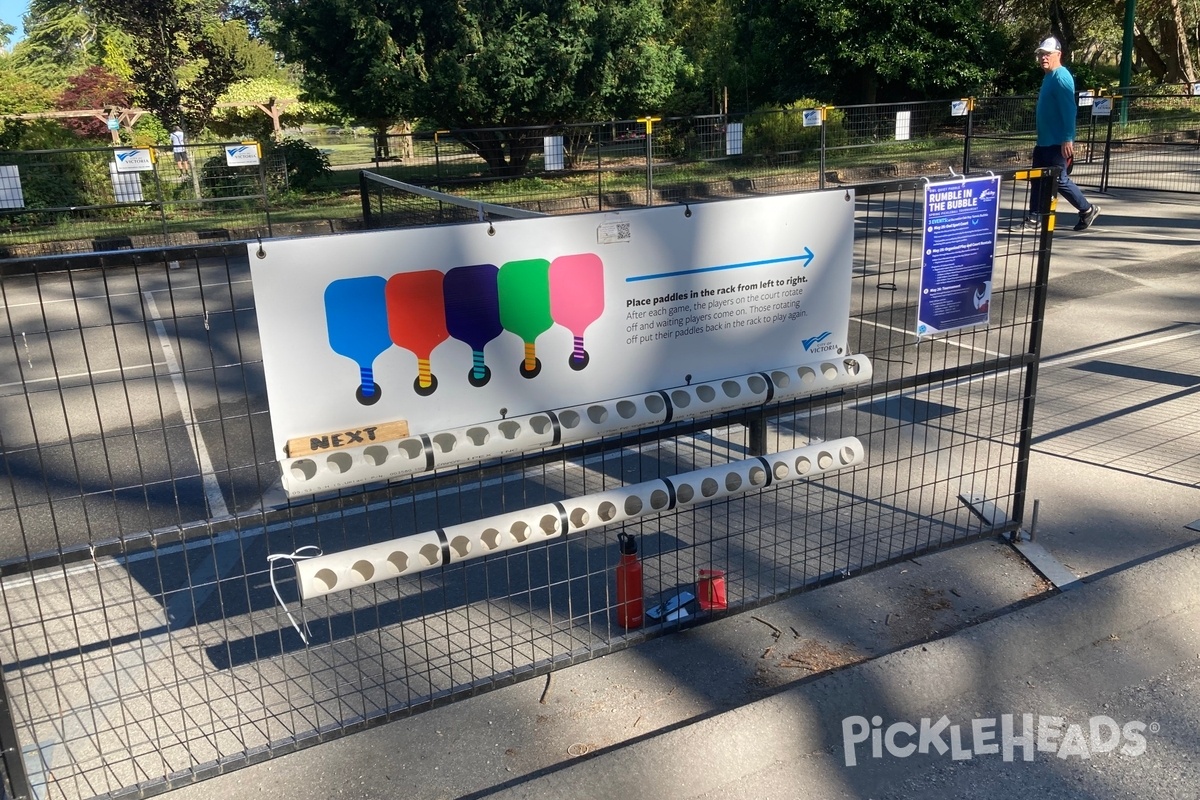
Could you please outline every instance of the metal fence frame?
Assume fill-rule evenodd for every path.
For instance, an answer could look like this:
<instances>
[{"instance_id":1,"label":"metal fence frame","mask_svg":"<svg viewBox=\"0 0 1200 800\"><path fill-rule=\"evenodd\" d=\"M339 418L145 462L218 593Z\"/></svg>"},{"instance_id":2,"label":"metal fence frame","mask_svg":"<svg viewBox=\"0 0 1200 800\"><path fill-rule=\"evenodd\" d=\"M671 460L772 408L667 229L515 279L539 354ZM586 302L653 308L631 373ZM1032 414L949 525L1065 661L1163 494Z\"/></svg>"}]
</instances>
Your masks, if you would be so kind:
<instances>
[{"instance_id":1,"label":"metal fence frame","mask_svg":"<svg viewBox=\"0 0 1200 800\"><path fill-rule=\"evenodd\" d=\"M3 277L0 372L10 377L0 398L0 530L7 531L1 555L0 744L13 797L146 796L472 694L522 680L941 547L1016 530L1022 525L1051 241L1051 229L1002 237L997 252L992 324L918 340L911 334L919 287L923 178L867 184L857 188L851 349L872 359L870 384L429 474L425 477L288 502L271 489L280 468L271 447L246 249L235 245L105 254L100 264L63 259ZM294 588L265 558L312 543L331 550L528 505L846 435L860 436L869 453L862 467L619 526L642 535L648 602L694 580L698 565L728 570L730 610L624 632L611 623L615 527L570 542L515 551L306 604L311 639L305 645L269 591L276 585L295 610ZM1003 173L1006 208L1024 213L1029 174ZM1041 180L1046 207L1053 181Z\"/></svg>"}]
</instances>

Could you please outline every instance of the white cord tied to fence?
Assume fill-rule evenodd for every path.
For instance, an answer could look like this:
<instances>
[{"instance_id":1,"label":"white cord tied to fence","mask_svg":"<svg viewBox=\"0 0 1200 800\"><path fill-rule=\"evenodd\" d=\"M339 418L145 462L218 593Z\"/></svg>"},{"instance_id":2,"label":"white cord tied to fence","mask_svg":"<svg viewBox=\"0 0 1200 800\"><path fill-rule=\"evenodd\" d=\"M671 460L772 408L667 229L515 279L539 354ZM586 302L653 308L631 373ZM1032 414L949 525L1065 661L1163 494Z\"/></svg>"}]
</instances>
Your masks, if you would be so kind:
<instances>
[{"instance_id":1,"label":"white cord tied to fence","mask_svg":"<svg viewBox=\"0 0 1200 800\"><path fill-rule=\"evenodd\" d=\"M319 547L312 545L299 547L291 554L269 554L267 558L269 566L269 578L272 589L278 602L283 609L293 627L300 636L303 643L308 646L311 633L305 619L303 630L288 608L286 603L282 598L277 587L274 574L275 564L280 561L287 561L294 564L299 561L324 555ZM314 551L307 554L303 551Z\"/></svg>"}]
</instances>

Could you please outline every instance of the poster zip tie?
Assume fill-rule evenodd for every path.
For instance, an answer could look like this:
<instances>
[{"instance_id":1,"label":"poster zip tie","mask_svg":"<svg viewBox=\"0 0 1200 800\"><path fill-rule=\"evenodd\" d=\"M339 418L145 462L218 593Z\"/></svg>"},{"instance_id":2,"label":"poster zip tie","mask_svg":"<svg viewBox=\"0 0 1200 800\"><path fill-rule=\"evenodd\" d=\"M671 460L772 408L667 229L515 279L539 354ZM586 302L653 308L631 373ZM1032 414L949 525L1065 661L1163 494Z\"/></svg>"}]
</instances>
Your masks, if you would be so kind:
<instances>
[{"instance_id":1,"label":"poster zip tie","mask_svg":"<svg viewBox=\"0 0 1200 800\"><path fill-rule=\"evenodd\" d=\"M312 545L300 547L290 554L269 554L267 558L269 566L269 580L276 599L304 644L308 646L311 633L305 619L303 631L285 602L282 598L277 587L274 574L275 564L281 561L288 561L294 564L299 561L324 555L319 547ZM314 551L310 554L301 554L305 551Z\"/></svg>"}]
</instances>

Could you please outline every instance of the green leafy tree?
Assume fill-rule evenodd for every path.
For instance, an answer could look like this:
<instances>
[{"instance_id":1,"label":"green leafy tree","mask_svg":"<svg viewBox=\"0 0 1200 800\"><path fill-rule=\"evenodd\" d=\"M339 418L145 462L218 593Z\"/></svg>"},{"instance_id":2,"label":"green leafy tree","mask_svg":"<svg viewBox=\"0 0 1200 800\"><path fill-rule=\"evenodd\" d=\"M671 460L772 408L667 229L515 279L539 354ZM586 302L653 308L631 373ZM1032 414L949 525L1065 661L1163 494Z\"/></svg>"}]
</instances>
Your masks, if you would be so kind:
<instances>
[{"instance_id":1,"label":"green leafy tree","mask_svg":"<svg viewBox=\"0 0 1200 800\"><path fill-rule=\"evenodd\" d=\"M994 78L996 60L1003 43L981 14L981 0L948 0L939 4L922 0L859 0L855 3L820 0L760 0L745 10L740 22L741 52L747 53L746 96L751 103L778 103L805 96L831 97L842 103L875 103L881 96L891 101L952 96L976 90Z\"/></svg>"},{"instance_id":2,"label":"green leafy tree","mask_svg":"<svg viewBox=\"0 0 1200 800\"><path fill-rule=\"evenodd\" d=\"M452 130L487 162L494 175L520 174L540 142L542 131L516 131L513 127L631 115L658 110L671 94L683 62L681 50L671 42L660 0L467 0L459 4L425 0L402 3L379 3L367 0L270 0L270 24L265 34L287 58L305 67L305 88L316 97L333 102L355 118L371 121L378 130L399 119L420 118Z\"/></svg>"}]
</instances>

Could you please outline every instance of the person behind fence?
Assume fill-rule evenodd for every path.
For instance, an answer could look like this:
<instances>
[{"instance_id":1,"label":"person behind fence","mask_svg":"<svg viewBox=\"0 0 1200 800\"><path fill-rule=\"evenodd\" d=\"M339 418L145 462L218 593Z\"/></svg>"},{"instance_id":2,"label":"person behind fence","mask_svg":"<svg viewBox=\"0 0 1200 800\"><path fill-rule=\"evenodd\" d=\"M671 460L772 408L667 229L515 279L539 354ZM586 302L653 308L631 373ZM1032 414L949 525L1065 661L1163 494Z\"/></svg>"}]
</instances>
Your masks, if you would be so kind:
<instances>
[{"instance_id":1,"label":"person behind fence","mask_svg":"<svg viewBox=\"0 0 1200 800\"><path fill-rule=\"evenodd\" d=\"M1036 51L1037 60L1045 73L1036 104L1036 124L1037 138L1032 157L1032 167L1060 167L1057 190L1080 214L1073 230L1082 231L1090 227L1100 212L1100 206L1087 200L1069 175L1069 168L1073 160L1076 128L1076 99L1074 78L1068 69L1062 65L1061 45L1055 37L1048 37L1042 41ZM1039 180L1031 180L1029 212L1017 229L1036 229L1040 215L1046 210L1039 208Z\"/></svg>"},{"instance_id":2,"label":"person behind fence","mask_svg":"<svg viewBox=\"0 0 1200 800\"><path fill-rule=\"evenodd\" d=\"M176 125L170 134L170 138L176 167L181 175L188 175L190 167L186 146L184 132L180 126Z\"/></svg>"}]
</instances>

